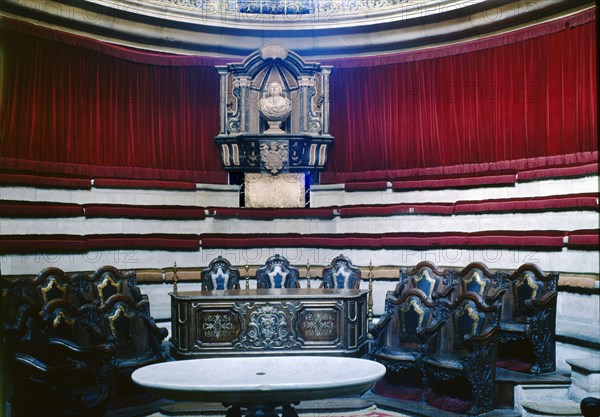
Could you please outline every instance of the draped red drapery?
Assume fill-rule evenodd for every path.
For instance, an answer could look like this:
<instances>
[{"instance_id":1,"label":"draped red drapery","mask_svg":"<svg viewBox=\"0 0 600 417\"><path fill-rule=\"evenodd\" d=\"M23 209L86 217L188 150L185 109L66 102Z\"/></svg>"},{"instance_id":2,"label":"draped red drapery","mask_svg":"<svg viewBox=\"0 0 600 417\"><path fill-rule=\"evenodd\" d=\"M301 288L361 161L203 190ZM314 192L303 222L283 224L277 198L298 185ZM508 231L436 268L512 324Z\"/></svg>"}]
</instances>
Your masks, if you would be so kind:
<instances>
[{"instance_id":1,"label":"draped red drapery","mask_svg":"<svg viewBox=\"0 0 600 417\"><path fill-rule=\"evenodd\" d=\"M200 182L226 182L228 176L222 169L214 137L218 132L218 74L211 65L168 65L146 64L118 58L86 48L23 33L5 31L3 47L5 90L3 95L1 123L4 134L0 148L0 156L29 162L25 166L31 169L31 161L41 161L36 170L56 170L56 163L76 164L68 168L84 175L127 177L136 172L142 177L163 178L168 172L167 179L194 179ZM174 170L189 173L188 178L171 175ZM146 169L132 171L132 167Z\"/></svg>"},{"instance_id":2,"label":"draped red drapery","mask_svg":"<svg viewBox=\"0 0 600 417\"><path fill-rule=\"evenodd\" d=\"M596 24L593 20L584 24L506 45L438 58L374 66L362 60L344 64L343 68L335 68L331 78L331 131L336 139L328 170L335 173L416 168L510 160L597 150Z\"/></svg>"},{"instance_id":3,"label":"draped red drapery","mask_svg":"<svg viewBox=\"0 0 600 417\"><path fill-rule=\"evenodd\" d=\"M481 163L593 151L597 151L596 11L587 11L588 19L569 18L541 26L534 35L495 44L489 40L478 41L460 51L441 48L445 53L400 54L384 57L329 60L335 66L331 78L331 130L335 140L327 172L343 173ZM2 31L2 82L0 162L6 168L103 176L166 179L192 179L199 182L226 182L213 137L218 133L218 77L213 64L238 60L152 54L5 20Z\"/></svg>"}]
</instances>

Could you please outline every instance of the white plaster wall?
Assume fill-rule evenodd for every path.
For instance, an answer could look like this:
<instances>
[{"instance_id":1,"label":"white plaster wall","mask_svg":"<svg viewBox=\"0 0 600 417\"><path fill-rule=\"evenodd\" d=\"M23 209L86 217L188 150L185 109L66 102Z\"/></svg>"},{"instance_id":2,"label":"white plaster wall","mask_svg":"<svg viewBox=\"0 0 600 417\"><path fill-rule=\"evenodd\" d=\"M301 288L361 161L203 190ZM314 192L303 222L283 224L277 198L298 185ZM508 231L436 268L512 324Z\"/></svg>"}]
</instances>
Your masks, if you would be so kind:
<instances>
[{"instance_id":1,"label":"white plaster wall","mask_svg":"<svg viewBox=\"0 0 600 417\"><path fill-rule=\"evenodd\" d=\"M342 184L330 185L312 185L311 190L311 207L337 206L363 204L428 203L449 203L458 201L560 195L599 192L599 177L595 175L580 178L547 180L518 183L513 187L488 187L464 189L427 190L413 191L392 191L390 187L384 191L367 191L345 192ZM237 207L239 202L238 194L239 186L229 185L216 185L200 184L196 191L149 190L95 188L89 190L44 189L29 187L0 187L0 198L5 200L46 201L84 204L91 203L124 204L157 205L185 205L231 207Z\"/></svg>"},{"instance_id":2,"label":"white plaster wall","mask_svg":"<svg viewBox=\"0 0 600 417\"><path fill-rule=\"evenodd\" d=\"M237 266L249 265L261 265L271 256L277 253L288 258L292 264L305 265L308 260L311 265L327 265L337 254L343 254L351 259L354 264L365 267L371 262L376 266L413 266L423 260L428 260L438 265L457 268L466 266L469 262L482 261L491 269L514 269L526 262L535 263L545 271L598 274L600 269L598 252L590 251L566 250L548 252L531 250L519 251L504 249L475 249L451 248L419 250L408 249L378 250L355 249L349 250L314 248L251 248L249 249L200 249L199 251L175 252L152 250L119 250L95 251L82 254L57 254L5 255L0 257L0 266L4 275L23 274L35 274L45 267L52 266L60 268L66 271L93 270L106 264L125 269L154 268L165 268L173 266L174 261L181 267L194 267L205 266L215 257L221 255Z\"/></svg>"},{"instance_id":3,"label":"white plaster wall","mask_svg":"<svg viewBox=\"0 0 600 417\"><path fill-rule=\"evenodd\" d=\"M0 187L0 198L4 200L38 201L85 204L120 204L143 205L178 205L201 206L237 207L239 202L239 186L223 185L199 184L195 191L152 190L95 188L85 190L46 189L29 187Z\"/></svg>"},{"instance_id":4,"label":"white plaster wall","mask_svg":"<svg viewBox=\"0 0 600 417\"><path fill-rule=\"evenodd\" d=\"M473 231L498 230L560 230L597 229L599 225L599 213L590 211L569 211L563 212L488 214L445 216L416 215L412 214L384 217L365 217L355 218L252 220L207 218L203 220L159 220L67 218L55 219L0 219L0 234L73 234L77 235L105 233L222 233L235 234L270 233L353 233ZM345 250L302 248L276 248L278 249L205 250L182 252L130 250L97 251L84 254L64 254L8 255L0 258L0 265L3 274L31 274L51 265L67 270L91 270L103 265L110 264L122 268L165 268L177 261L177 265L193 267L206 265L217 255L225 256L235 264L262 264L269 256L279 253L296 263L325 265L339 253L344 253L358 265L367 266L371 260L374 265L414 265L422 260L429 260L439 265L463 266L472 261L483 261L491 268L515 268L525 262L536 262L543 270L580 273L599 273L599 252L561 249L557 251L491 249L462 249L452 248L419 250L405 249L381 250ZM457 200L555 195L598 191L598 176L520 183L513 187L492 187L476 189L397 192L345 192L338 186L315 186L312 193L313 206L324 205L423 202L453 202ZM197 191L133 190L111 189L72 190L37 189L28 187L0 187L0 198L12 200L65 202L82 204L89 203L104 203L211 206L222 207L237 207L239 187L223 185L199 185Z\"/></svg>"},{"instance_id":5,"label":"white plaster wall","mask_svg":"<svg viewBox=\"0 0 600 417\"><path fill-rule=\"evenodd\" d=\"M595 332L598 336L600 342L600 296L597 294L582 294L574 292L559 291L557 302L557 315L563 320L581 324L585 324L593 326ZM586 306L585 310L580 306Z\"/></svg>"},{"instance_id":6,"label":"white plaster wall","mask_svg":"<svg viewBox=\"0 0 600 417\"><path fill-rule=\"evenodd\" d=\"M314 234L325 233L369 233L412 232L439 232L456 231L469 232L499 230L564 230L593 229L598 227L600 216L598 212L586 211L566 211L562 212L528 213L515 213L437 216L408 214L382 217L365 217L322 219L279 219L267 220L207 218L203 220L163 220L112 218L95 218L87 219L83 217L70 218L30 219L0 219L1 234L68 234L83 235L92 230L96 233L129 233L133 234L162 233L225 233L229 234L288 233Z\"/></svg>"},{"instance_id":7,"label":"white plaster wall","mask_svg":"<svg viewBox=\"0 0 600 417\"><path fill-rule=\"evenodd\" d=\"M374 204L453 202L465 200L473 200L545 196L598 192L599 188L598 175L571 179L556 179L518 183L514 186L508 187L487 187L463 189L426 190L408 191L394 191L390 188L384 191L361 191L345 192L342 185L317 185L311 187L311 206L316 207L341 205Z\"/></svg>"}]
</instances>

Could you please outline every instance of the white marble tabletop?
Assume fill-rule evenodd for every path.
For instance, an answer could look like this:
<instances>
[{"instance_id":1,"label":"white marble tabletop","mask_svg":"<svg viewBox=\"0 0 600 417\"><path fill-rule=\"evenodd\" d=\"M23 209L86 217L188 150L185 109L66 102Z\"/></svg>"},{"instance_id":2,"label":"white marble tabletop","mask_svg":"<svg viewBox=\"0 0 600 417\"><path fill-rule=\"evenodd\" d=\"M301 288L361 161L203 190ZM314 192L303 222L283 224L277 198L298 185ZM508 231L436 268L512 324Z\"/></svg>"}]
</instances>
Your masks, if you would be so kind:
<instances>
[{"instance_id":1,"label":"white marble tabletop","mask_svg":"<svg viewBox=\"0 0 600 417\"><path fill-rule=\"evenodd\" d=\"M288 403L362 393L368 390L372 384L385 374L385 367L377 362L363 359L340 357L306 356L276 356L270 357L217 358L186 360L156 364L137 369L132 375L133 382L165 398L187 401L199 401L249 404L272 403Z\"/></svg>"}]
</instances>

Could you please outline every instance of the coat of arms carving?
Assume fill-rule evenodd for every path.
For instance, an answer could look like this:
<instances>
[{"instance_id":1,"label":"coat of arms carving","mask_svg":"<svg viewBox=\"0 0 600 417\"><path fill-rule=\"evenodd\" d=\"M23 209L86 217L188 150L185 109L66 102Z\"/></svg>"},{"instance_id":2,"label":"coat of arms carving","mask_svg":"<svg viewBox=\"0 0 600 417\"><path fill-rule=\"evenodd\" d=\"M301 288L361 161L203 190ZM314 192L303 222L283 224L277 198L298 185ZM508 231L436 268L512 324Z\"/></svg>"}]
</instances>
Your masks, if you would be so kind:
<instances>
[{"instance_id":1,"label":"coat of arms carving","mask_svg":"<svg viewBox=\"0 0 600 417\"><path fill-rule=\"evenodd\" d=\"M288 160L288 148L287 143L278 143L275 141L271 141L268 143L262 143L260 148L261 160L265 168L271 172L274 175L281 171Z\"/></svg>"}]
</instances>

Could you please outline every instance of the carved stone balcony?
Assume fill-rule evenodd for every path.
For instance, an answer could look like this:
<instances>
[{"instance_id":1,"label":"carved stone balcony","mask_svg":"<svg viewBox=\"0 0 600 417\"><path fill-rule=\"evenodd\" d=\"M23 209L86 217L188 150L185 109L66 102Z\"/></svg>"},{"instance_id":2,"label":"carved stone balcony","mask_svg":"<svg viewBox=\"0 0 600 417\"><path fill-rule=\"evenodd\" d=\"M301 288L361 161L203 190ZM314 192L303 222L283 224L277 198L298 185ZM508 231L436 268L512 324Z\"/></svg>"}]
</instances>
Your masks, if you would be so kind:
<instances>
[{"instance_id":1,"label":"carved stone balcony","mask_svg":"<svg viewBox=\"0 0 600 417\"><path fill-rule=\"evenodd\" d=\"M228 171L252 173L264 173L277 174L281 173L318 172L325 168L329 149L333 143L333 136L287 135L268 136L262 135L240 135L236 137L217 137L216 141L220 148L224 168Z\"/></svg>"}]
</instances>

